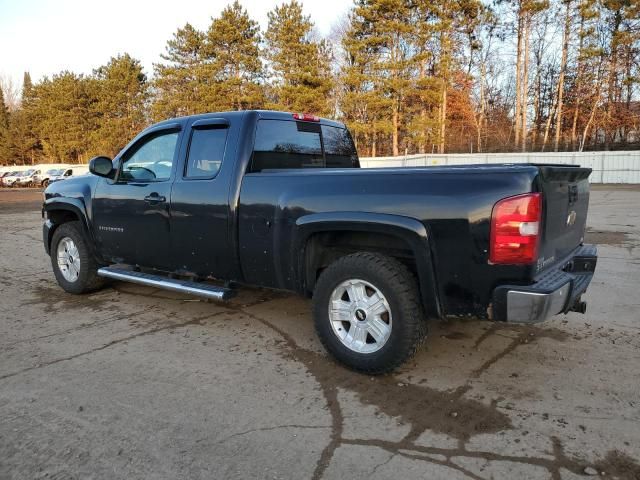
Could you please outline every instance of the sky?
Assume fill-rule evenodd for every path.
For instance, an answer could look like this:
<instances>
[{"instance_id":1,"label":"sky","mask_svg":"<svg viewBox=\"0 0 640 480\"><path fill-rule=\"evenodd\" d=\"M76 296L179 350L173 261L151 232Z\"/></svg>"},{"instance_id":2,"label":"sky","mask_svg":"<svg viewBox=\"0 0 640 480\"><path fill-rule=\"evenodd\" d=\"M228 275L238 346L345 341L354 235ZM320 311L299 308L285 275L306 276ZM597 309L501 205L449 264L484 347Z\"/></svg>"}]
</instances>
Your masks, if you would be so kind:
<instances>
[{"instance_id":1,"label":"sky","mask_svg":"<svg viewBox=\"0 0 640 480\"><path fill-rule=\"evenodd\" d=\"M166 44L176 30L187 22L200 29L206 29L212 20L231 0L97 0L0 0L0 76L10 77L17 86L21 84L24 71L29 71L34 82L43 77L65 70L81 73L90 73L95 68L107 63L112 56L126 52L141 61L147 74L151 75L154 62L158 62ZM320 34L326 35L352 4L351 0L301 0L305 14L310 15ZM284 0L239 0L253 19L259 22L264 31L267 24L267 12Z\"/></svg>"}]
</instances>

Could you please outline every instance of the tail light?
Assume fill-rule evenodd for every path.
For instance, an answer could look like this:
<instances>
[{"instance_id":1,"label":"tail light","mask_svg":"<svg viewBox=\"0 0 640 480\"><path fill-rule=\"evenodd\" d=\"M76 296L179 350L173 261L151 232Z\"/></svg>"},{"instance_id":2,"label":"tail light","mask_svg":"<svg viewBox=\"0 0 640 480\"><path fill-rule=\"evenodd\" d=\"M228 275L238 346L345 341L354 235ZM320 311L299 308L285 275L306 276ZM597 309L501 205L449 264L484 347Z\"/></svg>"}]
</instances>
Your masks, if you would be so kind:
<instances>
[{"instance_id":1,"label":"tail light","mask_svg":"<svg viewBox=\"0 0 640 480\"><path fill-rule=\"evenodd\" d=\"M319 122L320 118L317 116L311 114L305 113L293 113L292 115L294 119L298 120L314 122Z\"/></svg>"},{"instance_id":2,"label":"tail light","mask_svg":"<svg viewBox=\"0 0 640 480\"><path fill-rule=\"evenodd\" d=\"M540 192L504 198L494 205L491 218L490 251L489 262L495 264L529 264L535 262L537 258L541 220L542 204L542 198Z\"/></svg>"}]
</instances>

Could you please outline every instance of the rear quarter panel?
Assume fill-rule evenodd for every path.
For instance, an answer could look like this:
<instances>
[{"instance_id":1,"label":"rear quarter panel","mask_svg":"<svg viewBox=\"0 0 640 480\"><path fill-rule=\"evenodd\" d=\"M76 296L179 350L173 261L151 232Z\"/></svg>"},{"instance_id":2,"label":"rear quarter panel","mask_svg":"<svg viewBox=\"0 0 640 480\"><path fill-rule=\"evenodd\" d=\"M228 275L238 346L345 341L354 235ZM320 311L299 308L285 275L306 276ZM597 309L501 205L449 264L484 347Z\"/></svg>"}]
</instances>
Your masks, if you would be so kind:
<instances>
[{"instance_id":1,"label":"rear quarter panel","mask_svg":"<svg viewBox=\"0 0 640 480\"><path fill-rule=\"evenodd\" d=\"M501 198L533 191L538 169L528 166L510 166L492 167L463 167L384 169L319 170L266 172L246 174L242 182L239 209L239 241L242 270L245 282L300 291L302 280L298 273L296 249L297 219L311 214L338 212L358 212L394 215L416 219L424 225L429 235L429 246L441 304L445 315L471 314L485 316L492 288L502 280L525 283L532 277L532 267L488 265L489 224L493 205Z\"/></svg>"}]
</instances>

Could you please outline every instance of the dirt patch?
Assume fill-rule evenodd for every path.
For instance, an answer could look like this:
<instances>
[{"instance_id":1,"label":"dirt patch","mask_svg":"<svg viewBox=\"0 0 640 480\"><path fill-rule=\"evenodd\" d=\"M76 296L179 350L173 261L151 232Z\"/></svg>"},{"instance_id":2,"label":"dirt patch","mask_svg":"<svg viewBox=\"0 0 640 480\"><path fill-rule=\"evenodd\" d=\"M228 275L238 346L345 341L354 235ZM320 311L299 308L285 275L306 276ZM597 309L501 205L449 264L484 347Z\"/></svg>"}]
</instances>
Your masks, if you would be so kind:
<instances>
[{"instance_id":1,"label":"dirt patch","mask_svg":"<svg viewBox=\"0 0 640 480\"><path fill-rule=\"evenodd\" d=\"M585 237L585 243L615 246L624 246L630 242L629 233L625 232L610 231L594 230L588 227Z\"/></svg>"},{"instance_id":2,"label":"dirt patch","mask_svg":"<svg viewBox=\"0 0 640 480\"><path fill-rule=\"evenodd\" d=\"M617 478L625 480L640 480L640 464L635 460L624 453L619 451L610 451L601 462L596 463L595 468L600 472L604 472L609 477Z\"/></svg>"},{"instance_id":3,"label":"dirt patch","mask_svg":"<svg viewBox=\"0 0 640 480\"><path fill-rule=\"evenodd\" d=\"M454 331L441 335L443 339L444 338L451 340L461 340L470 338L470 337L467 333L456 331Z\"/></svg>"},{"instance_id":4,"label":"dirt patch","mask_svg":"<svg viewBox=\"0 0 640 480\"><path fill-rule=\"evenodd\" d=\"M0 214L6 214L30 212L35 212L40 211L43 201L42 189L33 188L25 189L10 189L2 188L0 191Z\"/></svg>"},{"instance_id":5,"label":"dirt patch","mask_svg":"<svg viewBox=\"0 0 640 480\"><path fill-rule=\"evenodd\" d=\"M372 377L356 373L341 366L326 356L299 347L290 335L272 323L240 308L239 312L265 325L280 335L283 356L304 365L309 373L319 384L331 415L332 423L330 441L323 451L314 471L313 479L321 478L339 446L349 442L343 438L344 417L338 398L338 391L344 390L354 393L362 404L374 406L378 413L397 419L402 424L407 424L412 427L403 440L394 444L395 450L412 449L417 438L426 430L446 434L457 439L462 444L472 436L483 433L493 433L513 428L507 415L497 409L497 399L488 404L463 397L471 386L467 385L448 391L440 391L424 386L400 382L391 375Z\"/></svg>"},{"instance_id":6,"label":"dirt patch","mask_svg":"<svg viewBox=\"0 0 640 480\"><path fill-rule=\"evenodd\" d=\"M519 344L524 344L535 341L540 338L548 338L560 342L564 342L573 336L569 333L559 328L533 325L509 323L494 322L487 328L483 334L476 339L473 348L477 349L488 338L501 331L508 331L517 333L517 337L513 339Z\"/></svg>"},{"instance_id":7,"label":"dirt patch","mask_svg":"<svg viewBox=\"0 0 640 480\"><path fill-rule=\"evenodd\" d=\"M392 375L372 377L356 373L341 366L326 356L299 347L290 335L265 319L238 308L239 312L271 328L282 337L283 356L304 365L311 376L318 382L331 416L331 436L316 465L313 478L318 479L323 476L336 450L343 445L371 446L383 449L392 454L417 459L428 457L430 462L448 467L477 480L484 478L455 463L453 459L460 456L492 461L505 461L543 467L549 471L553 479L560 479L563 468L581 476L590 465L581 459L568 456L559 438L552 436L553 458L515 455L467 450L466 443L472 436L484 433L496 433L514 428L510 418L498 408L499 398L492 399L489 405L464 396L471 388L470 382L453 390L440 391L425 386L400 382ZM344 438L343 433L345 420L338 396L340 390L354 393L362 404L375 407L378 413L397 419L400 424L410 425L410 431L399 441L372 439ZM573 337L560 329L502 324L493 324L476 342L475 349L489 337L505 329L516 331L517 335L505 350L478 369L479 374L500 357L521 345L545 338L561 342ZM611 451L595 467L608 475L625 480L640 480L640 467L635 460L619 452ZM424 431L446 434L458 441L455 447L427 447L415 443ZM455 339L462 339L456 330L448 333Z\"/></svg>"},{"instance_id":8,"label":"dirt patch","mask_svg":"<svg viewBox=\"0 0 640 480\"><path fill-rule=\"evenodd\" d=\"M437 433L443 433L460 440L466 440L473 435L484 433L492 433L512 428L511 422L506 415L497 410L495 401L488 405L475 400L464 398L464 394L470 389L466 386L448 391L440 391L424 386L400 382L392 375L372 377L356 373L341 366L323 355L289 346L288 354L293 360L303 363L314 378L325 390L343 389L355 393L361 403L375 407L378 412L397 419L402 424L411 425L411 430L407 437L408 444L428 429Z\"/></svg>"},{"instance_id":9,"label":"dirt patch","mask_svg":"<svg viewBox=\"0 0 640 480\"><path fill-rule=\"evenodd\" d=\"M59 287L51 287L43 285L34 285L29 287L29 293L32 293L32 298L21 303L22 307L33 305L43 305L46 311L51 312L80 309L88 309L95 312L101 311L110 300L99 293L88 295L75 295L67 293Z\"/></svg>"}]
</instances>

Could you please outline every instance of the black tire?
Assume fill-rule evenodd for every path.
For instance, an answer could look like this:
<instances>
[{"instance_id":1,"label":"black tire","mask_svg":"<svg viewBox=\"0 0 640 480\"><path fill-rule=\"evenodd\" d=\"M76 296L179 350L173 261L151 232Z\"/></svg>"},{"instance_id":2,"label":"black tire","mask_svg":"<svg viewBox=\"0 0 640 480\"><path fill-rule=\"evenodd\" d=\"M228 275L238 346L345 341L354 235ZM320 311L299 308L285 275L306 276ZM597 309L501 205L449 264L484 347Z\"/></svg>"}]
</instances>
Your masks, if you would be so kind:
<instances>
[{"instance_id":1,"label":"black tire","mask_svg":"<svg viewBox=\"0 0 640 480\"><path fill-rule=\"evenodd\" d=\"M54 232L53 237L51 242L50 253L51 262L54 274L58 283L66 292L76 294L86 293L97 290L103 286L105 282L103 278L97 275L97 270L101 265L98 264L90 250L84 234L82 226L79 221L73 221L62 224ZM61 241L66 237L70 238L74 243L78 251L78 255L80 262L80 270L77 278L73 281L68 281L60 269L57 256L58 246Z\"/></svg>"},{"instance_id":2,"label":"black tire","mask_svg":"<svg viewBox=\"0 0 640 480\"><path fill-rule=\"evenodd\" d=\"M50 180L46 179L42 181L41 186L46 188L48 186L49 182L49 181Z\"/></svg>"},{"instance_id":3,"label":"black tire","mask_svg":"<svg viewBox=\"0 0 640 480\"><path fill-rule=\"evenodd\" d=\"M405 265L394 259L377 253L359 252L340 258L323 271L315 287L313 298L313 307L315 327L322 344L337 360L352 369L369 374L382 374L392 371L411 357L426 335L426 323L415 278ZM377 288L387 300L393 320L389 337L380 349L371 353L359 353L346 346L338 337L331 325L329 314L329 307L333 291L343 282L353 279L364 280Z\"/></svg>"}]
</instances>

